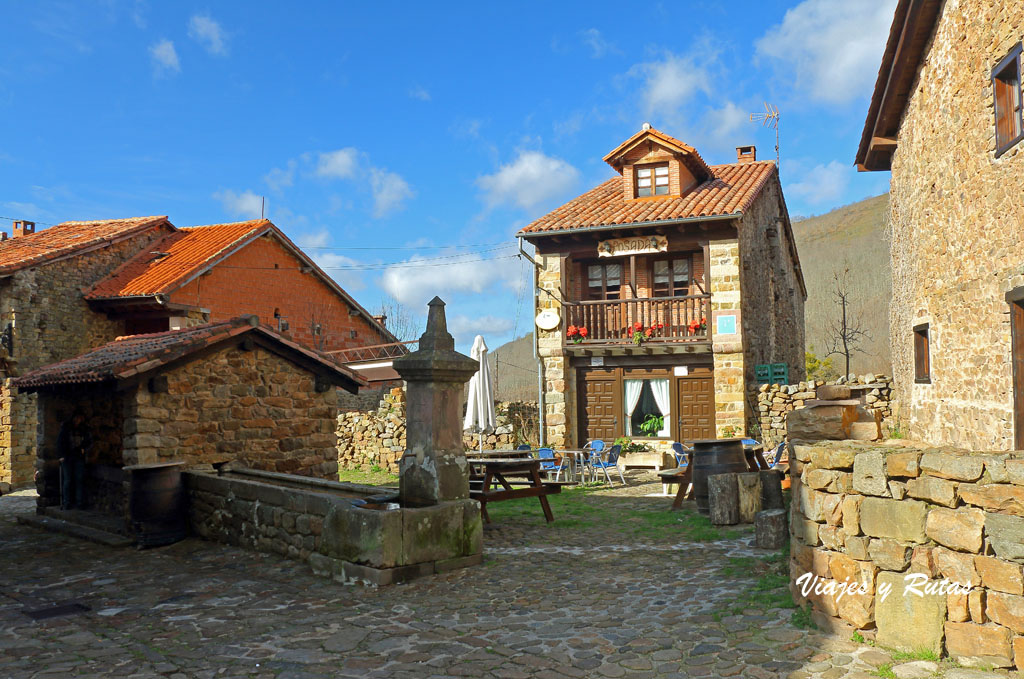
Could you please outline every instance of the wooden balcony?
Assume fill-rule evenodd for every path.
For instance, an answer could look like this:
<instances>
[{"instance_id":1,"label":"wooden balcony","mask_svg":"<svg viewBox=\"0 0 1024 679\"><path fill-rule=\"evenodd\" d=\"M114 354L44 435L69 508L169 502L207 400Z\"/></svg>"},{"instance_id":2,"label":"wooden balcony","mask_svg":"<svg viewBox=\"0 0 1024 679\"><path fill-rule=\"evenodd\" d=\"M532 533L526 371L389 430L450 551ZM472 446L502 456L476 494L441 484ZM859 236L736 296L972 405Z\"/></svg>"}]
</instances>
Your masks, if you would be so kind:
<instances>
[{"instance_id":1,"label":"wooden balcony","mask_svg":"<svg viewBox=\"0 0 1024 679\"><path fill-rule=\"evenodd\" d=\"M564 309L563 341L567 349L607 348L612 347L627 349L636 345L660 353L682 345L693 345L709 342L710 294L685 296L598 301L583 301L567 304ZM653 332L638 345L631 339L631 332L636 326L639 322L643 332L653 327ZM569 326L586 329L586 338L568 337ZM698 326L705 321L703 330Z\"/></svg>"}]
</instances>

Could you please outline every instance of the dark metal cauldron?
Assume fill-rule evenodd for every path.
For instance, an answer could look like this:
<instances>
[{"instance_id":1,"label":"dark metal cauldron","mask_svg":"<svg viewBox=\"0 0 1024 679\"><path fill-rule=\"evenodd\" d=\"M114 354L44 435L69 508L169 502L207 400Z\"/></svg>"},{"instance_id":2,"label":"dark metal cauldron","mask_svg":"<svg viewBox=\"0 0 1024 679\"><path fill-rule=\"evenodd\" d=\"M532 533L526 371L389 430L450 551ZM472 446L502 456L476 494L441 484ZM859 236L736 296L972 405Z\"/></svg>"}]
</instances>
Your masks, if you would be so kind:
<instances>
[{"instance_id":1,"label":"dark metal cauldron","mask_svg":"<svg viewBox=\"0 0 1024 679\"><path fill-rule=\"evenodd\" d=\"M130 473L129 524L133 535L140 546L153 546L170 544L186 537L187 527L181 469L185 463L161 463L124 467L125 471Z\"/></svg>"},{"instance_id":2,"label":"dark metal cauldron","mask_svg":"<svg viewBox=\"0 0 1024 679\"><path fill-rule=\"evenodd\" d=\"M745 460L743 438L731 438L729 439L720 439L698 440L693 442L692 483L698 511L702 514L709 515L708 478L713 475L737 472L746 472L748 468Z\"/></svg>"}]
</instances>

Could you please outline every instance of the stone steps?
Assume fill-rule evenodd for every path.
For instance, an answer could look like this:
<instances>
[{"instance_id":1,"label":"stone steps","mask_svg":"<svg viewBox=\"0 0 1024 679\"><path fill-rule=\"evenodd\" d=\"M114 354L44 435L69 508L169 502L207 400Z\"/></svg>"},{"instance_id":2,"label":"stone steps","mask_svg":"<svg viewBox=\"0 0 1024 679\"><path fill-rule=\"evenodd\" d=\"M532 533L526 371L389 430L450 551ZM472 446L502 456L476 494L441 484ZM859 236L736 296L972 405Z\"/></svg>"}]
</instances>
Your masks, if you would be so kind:
<instances>
[{"instance_id":1,"label":"stone steps","mask_svg":"<svg viewBox=\"0 0 1024 679\"><path fill-rule=\"evenodd\" d=\"M106 546L117 548L132 546L134 541L126 536L52 517L35 514L35 515L17 516L17 523L86 540Z\"/></svg>"}]
</instances>

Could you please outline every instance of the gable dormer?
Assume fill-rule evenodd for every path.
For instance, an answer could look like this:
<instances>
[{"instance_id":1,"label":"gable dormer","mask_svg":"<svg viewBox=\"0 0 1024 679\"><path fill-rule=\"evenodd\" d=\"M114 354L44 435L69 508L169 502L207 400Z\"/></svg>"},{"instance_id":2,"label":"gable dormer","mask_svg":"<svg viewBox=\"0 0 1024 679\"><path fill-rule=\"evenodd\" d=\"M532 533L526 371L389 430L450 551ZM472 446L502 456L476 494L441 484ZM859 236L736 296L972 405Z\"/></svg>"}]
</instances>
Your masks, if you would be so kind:
<instances>
[{"instance_id":1,"label":"gable dormer","mask_svg":"<svg viewBox=\"0 0 1024 679\"><path fill-rule=\"evenodd\" d=\"M651 127L649 123L645 123L641 130L604 157L605 161L623 176L623 186L624 198L628 200L658 198L681 197L700 184L714 177L713 173L694 148Z\"/></svg>"}]
</instances>

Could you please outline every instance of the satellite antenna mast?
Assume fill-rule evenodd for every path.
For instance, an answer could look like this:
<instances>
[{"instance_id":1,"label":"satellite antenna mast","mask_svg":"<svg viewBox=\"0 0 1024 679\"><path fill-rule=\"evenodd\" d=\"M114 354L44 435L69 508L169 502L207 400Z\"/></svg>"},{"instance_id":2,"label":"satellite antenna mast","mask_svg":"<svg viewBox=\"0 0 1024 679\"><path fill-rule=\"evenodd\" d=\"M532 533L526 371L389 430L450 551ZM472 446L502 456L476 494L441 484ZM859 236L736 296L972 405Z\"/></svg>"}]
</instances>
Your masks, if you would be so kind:
<instances>
[{"instance_id":1,"label":"satellite antenna mast","mask_svg":"<svg viewBox=\"0 0 1024 679\"><path fill-rule=\"evenodd\" d=\"M265 197L261 195L261 219L265 219Z\"/></svg>"},{"instance_id":2,"label":"satellite antenna mast","mask_svg":"<svg viewBox=\"0 0 1024 679\"><path fill-rule=\"evenodd\" d=\"M764 102L765 113L750 113L750 122L761 121L764 127L772 127L776 132L776 146L775 144L777 170L780 166L779 148L779 131L780 115L779 110L766 102Z\"/></svg>"}]
</instances>

